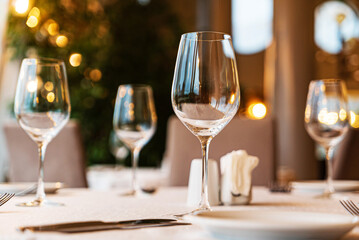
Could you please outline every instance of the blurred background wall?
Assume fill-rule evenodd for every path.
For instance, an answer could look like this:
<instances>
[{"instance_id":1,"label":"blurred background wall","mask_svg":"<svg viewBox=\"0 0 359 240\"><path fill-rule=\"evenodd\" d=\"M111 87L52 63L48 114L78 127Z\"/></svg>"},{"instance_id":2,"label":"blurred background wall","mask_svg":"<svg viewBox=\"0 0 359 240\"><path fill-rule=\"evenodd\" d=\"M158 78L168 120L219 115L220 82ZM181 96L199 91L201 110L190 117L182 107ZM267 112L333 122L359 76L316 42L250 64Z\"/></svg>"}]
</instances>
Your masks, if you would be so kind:
<instances>
[{"instance_id":1,"label":"blurred background wall","mask_svg":"<svg viewBox=\"0 0 359 240\"><path fill-rule=\"evenodd\" d=\"M5 115L8 115L8 111L6 110L6 106L7 98L3 97L4 93L1 93L1 89L3 89L2 85L3 81L1 81L3 75L6 58L4 52L6 46L5 39L5 33L7 24L8 10L9 3L8 0L0 0L0 81L1 85L0 90L0 125L1 127L3 122L6 118ZM4 140L3 134L0 134L0 181L3 181L5 179L7 168L7 155L5 139Z\"/></svg>"}]
</instances>

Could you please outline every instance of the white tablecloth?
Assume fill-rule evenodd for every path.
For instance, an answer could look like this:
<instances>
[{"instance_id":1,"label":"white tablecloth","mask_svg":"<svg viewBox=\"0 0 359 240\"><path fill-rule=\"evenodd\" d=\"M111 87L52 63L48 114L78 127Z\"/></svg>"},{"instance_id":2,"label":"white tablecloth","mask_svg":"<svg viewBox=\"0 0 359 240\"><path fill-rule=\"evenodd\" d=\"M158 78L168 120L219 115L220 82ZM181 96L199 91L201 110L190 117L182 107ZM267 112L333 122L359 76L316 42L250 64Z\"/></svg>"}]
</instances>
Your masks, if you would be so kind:
<instances>
[{"instance_id":1,"label":"white tablecloth","mask_svg":"<svg viewBox=\"0 0 359 240\"><path fill-rule=\"evenodd\" d=\"M87 180L89 188L99 190L124 189L129 189L131 185L132 175L132 168L119 167L102 165L94 165L96 166L89 167L87 173ZM155 187L164 186L168 182L167 178L168 174L164 169L158 168L137 168L137 174L138 184L142 187Z\"/></svg>"},{"instance_id":2,"label":"white tablecloth","mask_svg":"<svg viewBox=\"0 0 359 240\"><path fill-rule=\"evenodd\" d=\"M104 191L85 189L61 189L57 194L48 196L50 200L66 204L62 207L46 207L28 208L15 206L15 204L32 199L33 195L22 197L16 197L0 208L0 240L11 239L31 240L36 239L117 239L124 239L128 240L135 239L183 239L196 240L213 239L199 227L194 225L190 226L181 226L143 229L135 230L116 230L76 234L42 233L20 233L16 230L18 226L47 224L74 221L100 220L109 221L143 218L164 217L176 213L181 213L190 210L186 205L186 188L160 188L156 194L137 197L124 197L119 195L117 190L108 190ZM214 208L226 209L230 208L237 209L259 208L266 209L286 209L295 210L340 213L347 214L338 202L333 200L318 200L306 195L277 193L272 195L266 188L253 188L253 200L251 205L246 206L226 207L222 206ZM359 239L359 227L348 234L344 239ZM354 201L359 201L359 194L351 194L350 196Z\"/></svg>"}]
</instances>

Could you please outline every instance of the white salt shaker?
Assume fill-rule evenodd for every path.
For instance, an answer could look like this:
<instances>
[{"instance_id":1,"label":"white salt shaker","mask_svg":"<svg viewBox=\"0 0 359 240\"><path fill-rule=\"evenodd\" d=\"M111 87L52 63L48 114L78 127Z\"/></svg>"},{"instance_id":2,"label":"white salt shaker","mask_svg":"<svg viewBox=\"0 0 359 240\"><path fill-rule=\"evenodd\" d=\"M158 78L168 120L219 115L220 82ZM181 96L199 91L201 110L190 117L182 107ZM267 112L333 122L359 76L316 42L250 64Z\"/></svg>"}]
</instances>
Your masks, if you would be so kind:
<instances>
[{"instance_id":1,"label":"white salt shaker","mask_svg":"<svg viewBox=\"0 0 359 240\"><path fill-rule=\"evenodd\" d=\"M187 205L192 206L198 206L200 202L201 198L202 176L201 178L202 166L202 159L194 159L191 163L189 181L188 188L187 201ZM208 201L211 206L220 205L219 194L219 181L218 166L216 161L212 159L208 159Z\"/></svg>"}]
</instances>

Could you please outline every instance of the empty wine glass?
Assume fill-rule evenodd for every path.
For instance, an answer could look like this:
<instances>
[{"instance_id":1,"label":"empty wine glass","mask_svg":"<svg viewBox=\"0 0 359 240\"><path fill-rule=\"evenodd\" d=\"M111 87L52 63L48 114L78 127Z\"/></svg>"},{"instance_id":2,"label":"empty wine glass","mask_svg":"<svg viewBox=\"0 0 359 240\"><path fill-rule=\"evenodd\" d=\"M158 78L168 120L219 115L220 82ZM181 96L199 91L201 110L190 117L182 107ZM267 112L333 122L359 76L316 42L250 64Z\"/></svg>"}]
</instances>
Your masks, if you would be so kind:
<instances>
[{"instance_id":1,"label":"empty wine glass","mask_svg":"<svg viewBox=\"0 0 359 240\"><path fill-rule=\"evenodd\" d=\"M171 97L173 109L176 114L182 122L200 141L202 148L202 178L201 199L199 208L194 211L207 210L211 210L208 200L207 180L208 166L208 151L210 142L227 124L235 115L239 107L240 91L235 56L230 35L216 32L193 32L191 33L183 34L180 41L173 81Z\"/></svg>"},{"instance_id":2,"label":"empty wine glass","mask_svg":"<svg viewBox=\"0 0 359 240\"><path fill-rule=\"evenodd\" d=\"M43 179L44 175L44 160L46 148L49 143L59 132L69 120L70 112L70 100L68 90L67 78L65 66L63 61L55 59L41 58L37 59L23 59L17 84L14 108L18 123L38 146L39 160L40 164L38 182L37 186L36 199L30 202L20 204L20 206L39 206L44 204L55 205L55 203L49 202L46 198Z\"/></svg>"},{"instance_id":3,"label":"empty wine glass","mask_svg":"<svg viewBox=\"0 0 359 240\"><path fill-rule=\"evenodd\" d=\"M120 85L118 89L113 119L113 124L114 130L119 139L130 149L132 160L132 190L124 195L136 195L139 191L139 187L137 182L136 173L139 153L141 149L152 137L156 129L157 119L153 97L152 88L149 86L136 84L130 85Z\"/></svg>"},{"instance_id":4,"label":"empty wine glass","mask_svg":"<svg viewBox=\"0 0 359 240\"><path fill-rule=\"evenodd\" d=\"M326 153L326 160L327 180L326 187L322 195L318 197L325 198L331 198L335 192L333 185L332 174L332 156L334 147L342 140L349 127L348 117L346 89L345 84L342 80L332 79L325 79L323 80L315 80L310 82L307 98L305 113L305 126L307 131L311 137L325 149Z\"/></svg>"}]
</instances>

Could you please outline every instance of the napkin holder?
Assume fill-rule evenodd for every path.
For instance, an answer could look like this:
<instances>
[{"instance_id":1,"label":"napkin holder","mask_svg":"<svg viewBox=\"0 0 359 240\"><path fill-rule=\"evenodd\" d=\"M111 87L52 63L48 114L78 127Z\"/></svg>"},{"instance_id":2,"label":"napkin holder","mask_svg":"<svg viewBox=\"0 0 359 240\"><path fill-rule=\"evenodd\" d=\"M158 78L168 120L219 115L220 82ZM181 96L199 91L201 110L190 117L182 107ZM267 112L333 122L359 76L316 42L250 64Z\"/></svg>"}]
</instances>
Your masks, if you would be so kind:
<instances>
[{"instance_id":1,"label":"napkin holder","mask_svg":"<svg viewBox=\"0 0 359 240\"><path fill-rule=\"evenodd\" d=\"M253 156L249 156L244 150L238 150L227 154L221 158L220 165L221 163L221 200L222 204L227 205L245 205L249 204L252 198L252 194L251 173L254 168L258 165L258 158Z\"/></svg>"}]
</instances>

